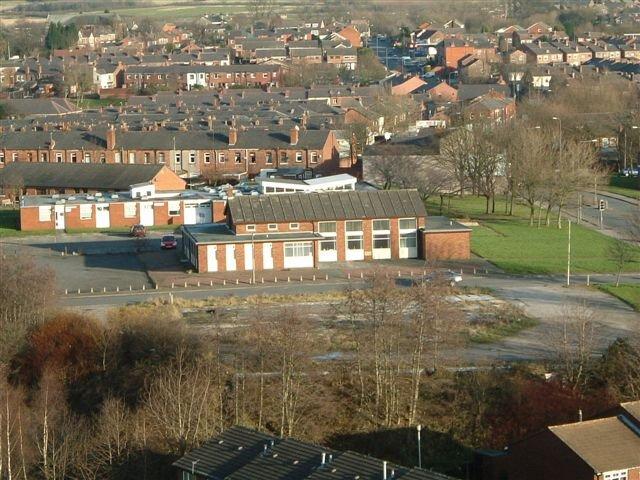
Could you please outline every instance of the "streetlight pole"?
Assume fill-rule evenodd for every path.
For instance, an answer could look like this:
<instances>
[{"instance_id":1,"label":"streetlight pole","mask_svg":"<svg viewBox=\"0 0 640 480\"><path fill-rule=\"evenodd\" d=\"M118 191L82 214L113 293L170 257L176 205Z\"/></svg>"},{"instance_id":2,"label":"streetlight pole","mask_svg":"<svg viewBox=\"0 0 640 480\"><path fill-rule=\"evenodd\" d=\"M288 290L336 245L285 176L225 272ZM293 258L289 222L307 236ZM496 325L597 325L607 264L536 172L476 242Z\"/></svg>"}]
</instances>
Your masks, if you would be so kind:
<instances>
[{"instance_id":1,"label":"streetlight pole","mask_svg":"<svg viewBox=\"0 0 640 480\"><path fill-rule=\"evenodd\" d=\"M562 160L563 148L563 138L562 125L562 121L560 117L553 116L552 119L559 122L559 137L560 141L559 150L560 160Z\"/></svg>"},{"instance_id":2,"label":"streetlight pole","mask_svg":"<svg viewBox=\"0 0 640 480\"><path fill-rule=\"evenodd\" d=\"M568 236L567 259L567 264L566 283L567 287L570 286L571 266L571 221L569 218L568 223Z\"/></svg>"},{"instance_id":3,"label":"streetlight pole","mask_svg":"<svg viewBox=\"0 0 640 480\"><path fill-rule=\"evenodd\" d=\"M255 240L254 242L255 233L252 233L251 238L251 243L252 249L251 247L252 263L252 285L255 285L256 281L256 276L255 255Z\"/></svg>"},{"instance_id":4,"label":"streetlight pole","mask_svg":"<svg viewBox=\"0 0 640 480\"><path fill-rule=\"evenodd\" d=\"M422 468L421 448L421 425L417 425L417 432L418 452L418 468Z\"/></svg>"}]
</instances>

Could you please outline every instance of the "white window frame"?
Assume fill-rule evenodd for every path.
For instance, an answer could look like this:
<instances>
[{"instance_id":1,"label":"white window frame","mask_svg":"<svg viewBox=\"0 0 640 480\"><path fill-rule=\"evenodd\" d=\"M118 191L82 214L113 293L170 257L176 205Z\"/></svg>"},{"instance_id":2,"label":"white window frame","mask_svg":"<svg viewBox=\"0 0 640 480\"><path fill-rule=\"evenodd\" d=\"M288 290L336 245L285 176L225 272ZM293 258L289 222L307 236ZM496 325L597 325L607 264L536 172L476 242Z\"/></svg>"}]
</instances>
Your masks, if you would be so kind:
<instances>
[{"instance_id":1,"label":"white window frame","mask_svg":"<svg viewBox=\"0 0 640 480\"><path fill-rule=\"evenodd\" d=\"M168 214L171 218L172 217L180 216L181 212L181 201L177 200L179 201L168 201Z\"/></svg>"},{"instance_id":2,"label":"white window frame","mask_svg":"<svg viewBox=\"0 0 640 480\"><path fill-rule=\"evenodd\" d=\"M276 223L271 223L267 225L268 232L269 231L277 231L278 229L278 224Z\"/></svg>"},{"instance_id":3,"label":"white window frame","mask_svg":"<svg viewBox=\"0 0 640 480\"><path fill-rule=\"evenodd\" d=\"M301 151L297 151L296 153L295 162L299 163L303 161L303 153Z\"/></svg>"},{"instance_id":4,"label":"white window frame","mask_svg":"<svg viewBox=\"0 0 640 480\"><path fill-rule=\"evenodd\" d=\"M289 229L292 230L299 230L300 226L299 223L293 222L294 223L289 223Z\"/></svg>"},{"instance_id":5,"label":"white window frame","mask_svg":"<svg viewBox=\"0 0 640 480\"><path fill-rule=\"evenodd\" d=\"M50 222L51 220L52 213L53 207L49 206L39 206L38 209L38 221L41 222Z\"/></svg>"},{"instance_id":6,"label":"white window frame","mask_svg":"<svg viewBox=\"0 0 640 480\"><path fill-rule=\"evenodd\" d=\"M165 162L164 152L158 152L158 163L162 164L166 163Z\"/></svg>"},{"instance_id":7,"label":"white window frame","mask_svg":"<svg viewBox=\"0 0 640 480\"><path fill-rule=\"evenodd\" d=\"M603 474L603 480L628 480L628 471L626 468L625 470L621 470L605 472Z\"/></svg>"},{"instance_id":8,"label":"white window frame","mask_svg":"<svg viewBox=\"0 0 640 480\"><path fill-rule=\"evenodd\" d=\"M91 204L81 204L79 207L79 216L80 220L89 220L92 218L93 214L93 205Z\"/></svg>"},{"instance_id":9,"label":"white window frame","mask_svg":"<svg viewBox=\"0 0 640 480\"><path fill-rule=\"evenodd\" d=\"M135 218L137 215L137 203L135 202L125 202L124 205L124 218Z\"/></svg>"},{"instance_id":10,"label":"white window frame","mask_svg":"<svg viewBox=\"0 0 640 480\"><path fill-rule=\"evenodd\" d=\"M255 232L256 230L256 225L254 224L249 224L245 225L245 230L249 232Z\"/></svg>"},{"instance_id":11,"label":"white window frame","mask_svg":"<svg viewBox=\"0 0 640 480\"><path fill-rule=\"evenodd\" d=\"M182 162L182 156L181 152L175 152L174 155L174 160L175 164L181 164Z\"/></svg>"},{"instance_id":12,"label":"white window frame","mask_svg":"<svg viewBox=\"0 0 640 480\"><path fill-rule=\"evenodd\" d=\"M195 164L196 162L196 153L194 152L190 152L189 155L189 164Z\"/></svg>"},{"instance_id":13,"label":"white window frame","mask_svg":"<svg viewBox=\"0 0 640 480\"><path fill-rule=\"evenodd\" d=\"M391 258L391 240L390 219L372 219L372 257L375 259L387 259ZM387 247L376 247L376 242L386 240ZM378 225L375 225L377 221Z\"/></svg>"},{"instance_id":14,"label":"white window frame","mask_svg":"<svg viewBox=\"0 0 640 480\"><path fill-rule=\"evenodd\" d=\"M345 253L347 261L358 260L364 260L364 245L363 220L347 220L345 223ZM359 241L360 248L350 248L349 243ZM350 224L356 225L358 222L360 226L359 230L350 230L349 228Z\"/></svg>"},{"instance_id":15,"label":"white window frame","mask_svg":"<svg viewBox=\"0 0 640 480\"><path fill-rule=\"evenodd\" d=\"M226 163L226 157L225 153L222 153L222 152L218 154L218 163Z\"/></svg>"},{"instance_id":16,"label":"white window frame","mask_svg":"<svg viewBox=\"0 0 640 480\"><path fill-rule=\"evenodd\" d=\"M211 158L211 153L207 152L205 153L204 154L204 163L206 164L210 164Z\"/></svg>"}]
</instances>

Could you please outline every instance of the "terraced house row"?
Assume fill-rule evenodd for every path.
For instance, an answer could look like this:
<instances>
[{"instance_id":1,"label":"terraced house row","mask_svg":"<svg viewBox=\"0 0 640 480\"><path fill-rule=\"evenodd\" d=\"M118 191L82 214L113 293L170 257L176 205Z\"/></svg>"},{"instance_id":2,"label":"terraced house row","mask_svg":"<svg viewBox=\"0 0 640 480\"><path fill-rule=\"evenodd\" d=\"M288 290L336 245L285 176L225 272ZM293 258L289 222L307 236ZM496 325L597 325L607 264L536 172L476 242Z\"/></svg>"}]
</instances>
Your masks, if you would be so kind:
<instances>
[{"instance_id":1,"label":"terraced house row","mask_svg":"<svg viewBox=\"0 0 640 480\"><path fill-rule=\"evenodd\" d=\"M334 172L342 167L349 168L352 162L350 158L340 161L336 136L333 130L307 130L294 126L288 130L259 128L245 129L225 126L225 131L206 130L188 131L161 129L153 131L121 131L112 127L100 130L38 131L10 131L0 134L0 168L10 162L91 163L126 164L162 164L184 177L197 177L211 175L233 178L253 177L266 168L291 167L303 167L325 172Z\"/></svg>"}]
</instances>

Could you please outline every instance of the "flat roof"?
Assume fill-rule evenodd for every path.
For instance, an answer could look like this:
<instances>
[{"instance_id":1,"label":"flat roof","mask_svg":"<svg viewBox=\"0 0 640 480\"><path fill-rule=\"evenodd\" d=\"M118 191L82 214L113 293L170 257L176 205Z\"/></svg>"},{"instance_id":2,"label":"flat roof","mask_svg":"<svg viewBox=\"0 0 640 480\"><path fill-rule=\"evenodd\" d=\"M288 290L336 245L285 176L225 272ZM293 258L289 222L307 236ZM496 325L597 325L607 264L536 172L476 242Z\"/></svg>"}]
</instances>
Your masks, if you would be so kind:
<instances>
[{"instance_id":1,"label":"flat roof","mask_svg":"<svg viewBox=\"0 0 640 480\"><path fill-rule=\"evenodd\" d=\"M147 201L154 202L185 200L220 200L218 195L198 190L181 190L177 191L164 191L148 197L132 197L130 191L102 192L95 194L82 194L37 195L23 196L21 202L21 207L31 207L61 205L102 204L119 203L137 201Z\"/></svg>"},{"instance_id":2,"label":"flat roof","mask_svg":"<svg viewBox=\"0 0 640 480\"><path fill-rule=\"evenodd\" d=\"M460 223L445 216L427 216L424 230L426 233L449 232L455 232L470 231L472 229Z\"/></svg>"},{"instance_id":3,"label":"flat roof","mask_svg":"<svg viewBox=\"0 0 640 480\"><path fill-rule=\"evenodd\" d=\"M298 241L306 241L324 238L319 234L312 232L269 233L244 234L236 235L225 223L215 223L213 224L206 224L183 226L183 232L191 236L199 244L247 243L256 242Z\"/></svg>"}]
</instances>

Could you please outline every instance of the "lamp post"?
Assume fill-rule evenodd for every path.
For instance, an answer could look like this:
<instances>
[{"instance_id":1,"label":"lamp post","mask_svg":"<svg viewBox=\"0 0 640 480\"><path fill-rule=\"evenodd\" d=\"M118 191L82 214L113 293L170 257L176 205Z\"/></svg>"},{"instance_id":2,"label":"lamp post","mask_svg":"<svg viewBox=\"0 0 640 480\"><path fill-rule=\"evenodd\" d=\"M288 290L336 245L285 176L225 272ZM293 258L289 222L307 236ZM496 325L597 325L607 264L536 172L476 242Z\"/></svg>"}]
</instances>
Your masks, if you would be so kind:
<instances>
[{"instance_id":1,"label":"lamp post","mask_svg":"<svg viewBox=\"0 0 640 480\"><path fill-rule=\"evenodd\" d=\"M568 237L567 258L567 262L566 283L567 287L571 286L570 285L571 267L571 221L569 218L568 223Z\"/></svg>"},{"instance_id":2,"label":"lamp post","mask_svg":"<svg viewBox=\"0 0 640 480\"><path fill-rule=\"evenodd\" d=\"M417 425L417 432L418 452L418 467L422 469L421 450L421 425Z\"/></svg>"},{"instance_id":3,"label":"lamp post","mask_svg":"<svg viewBox=\"0 0 640 480\"><path fill-rule=\"evenodd\" d=\"M562 160L563 145L562 126L562 121L560 117L553 116L552 119L559 122L559 137L560 141L559 148L560 160Z\"/></svg>"},{"instance_id":4,"label":"lamp post","mask_svg":"<svg viewBox=\"0 0 640 480\"><path fill-rule=\"evenodd\" d=\"M251 247L252 261L252 285L255 285L256 281L256 276L255 255L255 233L251 233L251 243L252 249Z\"/></svg>"}]
</instances>

